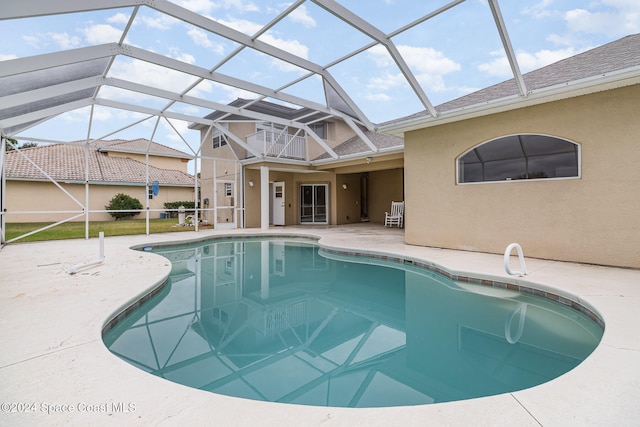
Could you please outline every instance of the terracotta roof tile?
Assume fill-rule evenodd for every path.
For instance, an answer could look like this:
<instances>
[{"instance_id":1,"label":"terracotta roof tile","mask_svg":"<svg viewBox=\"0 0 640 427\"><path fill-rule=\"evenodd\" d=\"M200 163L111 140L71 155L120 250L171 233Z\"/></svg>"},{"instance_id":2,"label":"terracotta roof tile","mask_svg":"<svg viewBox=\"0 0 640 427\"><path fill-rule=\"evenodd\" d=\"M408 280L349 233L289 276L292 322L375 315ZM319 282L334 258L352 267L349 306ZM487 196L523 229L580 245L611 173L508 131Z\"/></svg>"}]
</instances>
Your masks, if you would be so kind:
<instances>
[{"instance_id":1,"label":"terracotta roof tile","mask_svg":"<svg viewBox=\"0 0 640 427\"><path fill-rule=\"evenodd\" d=\"M6 173L7 179L34 180L48 180L43 171L56 181L85 181L85 150L83 146L60 144L25 148L20 150L25 156L16 151L10 151L6 153ZM110 156L94 149L88 151L89 175L89 182L128 183L135 183L142 184L146 183L146 167L144 163L128 158ZM180 171L157 168L149 165L149 182L157 180L164 185L188 186L194 184L194 178L190 175ZM26 160L26 156L32 161Z\"/></svg>"},{"instance_id":2,"label":"terracotta roof tile","mask_svg":"<svg viewBox=\"0 0 640 427\"><path fill-rule=\"evenodd\" d=\"M114 151L112 152L133 153L145 153L148 146L150 152L159 155L165 155L170 157L174 157L187 159L191 159L193 156L183 152L164 145L152 142L144 138L139 138L132 140L124 140L120 139L112 140L103 140L94 142L94 145L99 148L99 151L105 152Z\"/></svg>"}]
</instances>

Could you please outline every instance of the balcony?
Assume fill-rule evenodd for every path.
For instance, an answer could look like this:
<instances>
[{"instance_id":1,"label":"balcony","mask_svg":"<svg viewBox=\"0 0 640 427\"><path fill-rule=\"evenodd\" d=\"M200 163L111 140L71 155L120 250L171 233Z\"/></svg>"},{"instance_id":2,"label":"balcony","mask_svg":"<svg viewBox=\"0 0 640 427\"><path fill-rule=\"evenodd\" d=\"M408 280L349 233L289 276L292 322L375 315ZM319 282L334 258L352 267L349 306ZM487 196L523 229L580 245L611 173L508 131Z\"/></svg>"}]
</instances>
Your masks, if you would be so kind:
<instances>
[{"instance_id":1,"label":"balcony","mask_svg":"<svg viewBox=\"0 0 640 427\"><path fill-rule=\"evenodd\" d=\"M306 151L305 137L291 135L283 132L273 132L263 130L247 136L247 141L248 145L265 156L283 158L304 160Z\"/></svg>"}]
</instances>

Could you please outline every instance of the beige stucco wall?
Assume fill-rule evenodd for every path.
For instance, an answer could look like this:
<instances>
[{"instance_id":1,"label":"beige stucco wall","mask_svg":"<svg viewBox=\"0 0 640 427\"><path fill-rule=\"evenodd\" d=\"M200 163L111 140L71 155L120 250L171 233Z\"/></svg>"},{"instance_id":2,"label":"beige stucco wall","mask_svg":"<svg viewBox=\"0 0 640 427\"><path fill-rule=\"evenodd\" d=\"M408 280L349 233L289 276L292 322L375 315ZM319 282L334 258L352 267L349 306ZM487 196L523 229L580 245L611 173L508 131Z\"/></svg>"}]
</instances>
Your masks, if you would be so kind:
<instances>
[{"instance_id":1,"label":"beige stucco wall","mask_svg":"<svg viewBox=\"0 0 640 427\"><path fill-rule=\"evenodd\" d=\"M71 211L82 212L81 207L66 194L51 182L40 182L7 180L7 194L6 202L7 212L6 219L8 223L15 222L56 222L71 217L75 213L37 213L45 211ZM91 185L89 191L89 210L104 210L109 201L118 193L124 193L137 198L145 208L146 186L96 185ZM174 201L192 201L194 196L194 187L178 187L160 186L159 194L149 201L149 206L151 210L150 218L160 218L160 212L164 212L164 203ZM85 184L64 184L60 185L83 205L85 201ZM97 212L90 214L90 221L108 221L114 219L107 212ZM35 211L34 213L24 214L12 213L22 211ZM74 221L85 221L84 215ZM133 218L145 218L144 213Z\"/></svg>"},{"instance_id":2,"label":"beige stucco wall","mask_svg":"<svg viewBox=\"0 0 640 427\"><path fill-rule=\"evenodd\" d=\"M390 211L392 201L400 201L404 200L403 169L398 168L393 169L377 171L369 173L369 213L370 221L374 223L384 224L385 216L385 212ZM412 219L405 217L405 224Z\"/></svg>"},{"instance_id":3,"label":"beige stucco wall","mask_svg":"<svg viewBox=\"0 0 640 427\"><path fill-rule=\"evenodd\" d=\"M404 200L403 193L403 169L396 167L391 169L370 171L371 172L345 174L337 175L336 187L337 191L337 225L361 222L361 175L366 175L368 179L368 206L369 222L383 224L385 219L385 212L390 210L391 202ZM347 189L344 189L343 184L347 185Z\"/></svg>"},{"instance_id":4,"label":"beige stucco wall","mask_svg":"<svg viewBox=\"0 0 640 427\"><path fill-rule=\"evenodd\" d=\"M640 85L570 99L411 132L405 135L405 173L407 221L406 241L411 244L497 253L502 253L508 244L516 242L523 246L524 256L640 268L640 168ZM582 145L582 178L567 180L513 181L509 182L456 185L455 164L458 157L473 146L500 136L520 133L538 133L564 138Z\"/></svg>"},{"instance_id":5,"label":"beige stucco wall","mask_svg":"<svg viewBox=\"0 0 640 427\"><path fill-rule=\"evenodd\" d=\"M316 172L306 172L280 171L273 169L273 164L269 174L269 182L285 182L285 220L287 225L299 225L300 188L301 184L327 184L329 193L329 224L334 225L356 223L360 222L360 177L366 174L369 178L369 221L384 224L384 212L389 210L392 200L403 200L403 161L401 153L377 159L369 165L362 159L342 164ZM260 171L257 166L245 168L245 227L260 227ZM249 186L249 182L254 182L254 187ZM347 184L347 189L343 189L343 184Z\"/></svg>"},{"instance_id":6,"label":"beige stucco wall","mask_svg":"<svg viewBox=\"0 0 640 427\"><path fill-rule=\"evenodd\" d=\"M226 223L234 221L235 209L225 207L230 206L234 203L238 206L238 201L239 193L236 188L236 198L226 196L224 181L235 181L239 183L239 179L240 167L235 159L235 156L229 145L226 145L213 149L210 141L203 144L202 149L202 157L200 165L201 174L199 180L201 196L202 217L209 223L214 223L214 211L218 223ZM218 182L217 188L214 189L213 181L214 167L217 180L222 182ZM206 198L209 202L208 206L204 204Z\"/></svg>"}]
</instances>

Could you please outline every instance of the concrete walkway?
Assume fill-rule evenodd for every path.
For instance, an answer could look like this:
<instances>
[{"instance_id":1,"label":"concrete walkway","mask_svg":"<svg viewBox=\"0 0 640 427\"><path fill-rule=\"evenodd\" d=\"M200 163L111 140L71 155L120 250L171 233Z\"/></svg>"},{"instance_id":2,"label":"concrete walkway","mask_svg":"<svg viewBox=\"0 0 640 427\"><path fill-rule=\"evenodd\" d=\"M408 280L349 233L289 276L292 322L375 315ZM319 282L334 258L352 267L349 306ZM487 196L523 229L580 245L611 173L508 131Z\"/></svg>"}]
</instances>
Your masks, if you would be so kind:
<instances>
[{"instance_id":1,"label":"concrete walkway","mask_svg":"<svg viewBox=\"0 0 640 427\"><path fill-rule=\"evenodd\" d=\"M171 266L166 259L155 254L129 250L131 246L149 243L172 242L223 234L258 234L261 230L233 230L225 233L208 230L141 236L110 237L105 239L105 263L70 275L69 267L94 260L98 255L98 239L12 244L0 250L0 426L104 425L109 426L165 425L266 426L422 426L426 425L547 426L637 426L640 422L640 329L638 323L640 308L640 271L531 259L526 259L530 274L516 282L574 297L600 314L607 325L601 344L587 360L570 372L550 382L530 389L491 397L423 406L362 409L312 407L252 401L213 394L179 385L143 372L111 354L101 341L101 329L114 314L166 279ZM272 229L271 233L317 236L324 246L398 255L434 263L454 273L515 281L504 272L502 256L404 245L402 230L366 225L318 228L292 227Z\"/></svg>"}]
</instances>

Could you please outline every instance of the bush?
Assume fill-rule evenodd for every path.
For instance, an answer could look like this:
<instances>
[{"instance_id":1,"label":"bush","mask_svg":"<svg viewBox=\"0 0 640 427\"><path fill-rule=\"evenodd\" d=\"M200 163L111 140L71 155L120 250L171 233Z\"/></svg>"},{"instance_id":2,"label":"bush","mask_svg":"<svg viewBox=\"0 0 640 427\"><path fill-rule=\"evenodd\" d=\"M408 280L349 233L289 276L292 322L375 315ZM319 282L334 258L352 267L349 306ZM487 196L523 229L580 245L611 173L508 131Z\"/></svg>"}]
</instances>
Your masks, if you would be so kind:
<instances>
[{"instance_id":1,"label":"bush","mask_svg":"<svg viewBox=\"0 0 640 427\"><path fill-rule=\"evenodd\" d=\"M142 204L139 200L128 195L127 194L119 193L112 198L109 205L105 206L106 209L110 211L109 214L116 219L130 217L138 215L143 208ZM126 211L130 209L139 211Z\"/></svg>"}]
</instances>

